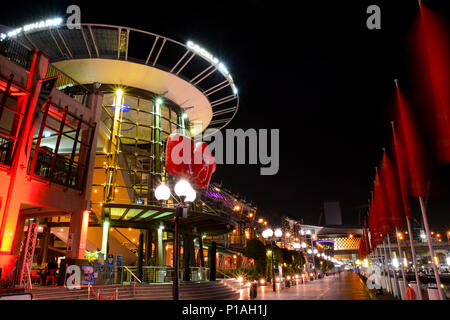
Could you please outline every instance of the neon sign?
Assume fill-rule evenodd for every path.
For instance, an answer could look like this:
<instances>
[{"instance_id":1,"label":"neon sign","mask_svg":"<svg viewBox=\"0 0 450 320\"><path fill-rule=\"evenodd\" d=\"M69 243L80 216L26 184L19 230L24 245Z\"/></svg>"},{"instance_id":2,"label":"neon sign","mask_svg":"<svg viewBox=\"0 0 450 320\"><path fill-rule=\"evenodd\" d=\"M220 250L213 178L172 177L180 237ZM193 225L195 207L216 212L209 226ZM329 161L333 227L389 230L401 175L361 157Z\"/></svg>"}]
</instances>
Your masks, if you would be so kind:
<instances>
[{"instance_id":1,"label":"neon sign","mask_svg":"<svg viewBox=\"0 0 450 320\"><path fill-rule=\"evenodd\" d=\"M237 94L237 89L230 74L228 70L222 62L220 62L218 58L214 56L204 48L195 43L191 41L187 41L187 47L207 60L211 63L215 65L224 76L229 80L231 84L230 84L234 94Z\"/></svg>"},{"instance_id":2,"label":"neon sign","mask_svg":"<svg viewBox=\"0 0 450 320\"><path fill-rule=\"evenodd\" d=\"M26 32L34 30L57 26L61 24L64 20L61 18L56 18L52 19L49 19L40 21L22 26L11 31L6 34L2 33L0 35L0 40L2 40L6 38L7 37L13 37L22 32Z\"/></svg>"}]
</instances>

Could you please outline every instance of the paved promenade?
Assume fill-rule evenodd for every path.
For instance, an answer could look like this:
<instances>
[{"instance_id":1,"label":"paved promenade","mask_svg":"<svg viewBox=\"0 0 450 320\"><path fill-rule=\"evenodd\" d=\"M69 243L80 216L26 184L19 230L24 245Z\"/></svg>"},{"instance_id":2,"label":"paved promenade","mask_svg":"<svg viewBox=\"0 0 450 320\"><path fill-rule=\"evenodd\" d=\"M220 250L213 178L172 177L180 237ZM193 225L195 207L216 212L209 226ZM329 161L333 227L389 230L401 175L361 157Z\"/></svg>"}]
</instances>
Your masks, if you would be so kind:
<instances>
[{"instance_id":1,"label":"paved promenade","mask_svg":"<svg viewBox=\"0 0 450 320\"><path fill-rule=\"evenodd\" d=\"M280 289L273 293L272 286L258 287L258 295L256 300L371 300L375 298L368 290L358 276L352 272L344 272L340 275L331 276L301 284L288 288ZM248 294L248 289L243 289L241 295L241 299L245 300L249 299Z\"/></svg>"}]
</instances>

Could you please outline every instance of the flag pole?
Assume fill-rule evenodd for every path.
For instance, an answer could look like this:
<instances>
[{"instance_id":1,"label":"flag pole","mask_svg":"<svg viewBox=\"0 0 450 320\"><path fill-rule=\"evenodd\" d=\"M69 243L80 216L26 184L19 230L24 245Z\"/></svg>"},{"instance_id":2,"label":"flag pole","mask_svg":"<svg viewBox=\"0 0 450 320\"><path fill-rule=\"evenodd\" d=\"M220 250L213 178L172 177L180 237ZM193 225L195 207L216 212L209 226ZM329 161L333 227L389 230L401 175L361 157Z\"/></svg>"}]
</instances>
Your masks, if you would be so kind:
<instances>
[{"instance_id":1,"label":"flag pole","mask_svg":"<svg viewBox=\"0 0 450 320\"><path fill-rule=\"evenodd\" d=\"M438 289L440 300L446 300L441 289L441 283L435 261L435 257L433 248L431 240L431 236L428 223L426 211L423 201L423 196L418 196L424 224L428 242L429 249L431 257L431 260Z\"/></svg>"},{"instance_id":2,"label":"flag pole","mask_svg":"<svg viewBox=\"0 0 450 320\"><path fill-rule=\"evenodd\" d=\"M384 259L384 268L386 280L387 285L389 292L393 293L392 285L391 280L389 268L387 260L387 255L385 241L384 237L383 238Z\"/></svg>"},{"instance_id":3,"label":"flag pole","mask_svg":"<svg viewBox=\"0 0 450 320\"><path fill-rule=\"evenodd\" d=\"M395 269L393 265L393 260L392 255L393 257L392 251L390 239L390 235L388 233L386 236L388 244L389 254L389 258L391 262L394 279L393 280L394 284L393 286L395 293L396 296L401 299L401 294L399 291L398 283Z\"/></svg>"},{"instance_id":4,"label":"flag pole","mask_svg":"<svg viewBox=\"0 0 450 320\"><path fill-rule=\"evenodd\" d=\"M423 300L423 296L422 294L420 282L420 278L418 274L417 262L416 258L414 242L413 236L413 232L411 226L410 218L408 213L409 209L407 205L406 206L404 201L405 209L405 213L407 224L409 236L410 246L414 267L415 276L416 280L418 295L419 300ZM395 130L394 123L395 122L391 121L391 127L392 125L394 144L395 148L397 148L397 141L395 137ZM398 86L398 81L399 80L395 79L396 86ZM406 284L405 282L405 286L406 288ZM403 194L402 197L404 196Z\"/></svg>"},{"instance_id":5,"label":"flag pole","mask_svg":"<svg viewBox=\"0 0 450 320\"><path fill-rule=\"evenodd\" d=\"M380 266L383 270L384 273L384 269L382 261L381 253L381 249L378 248L378 245L375 249L376 255L376 261ZM387 285L385 276L383 275L382 279L380 279L380 282L384 282L384 284L385 288L382 288L382 290L386 289L387 291Z\"/></svg>"},{"instance_id":6,"label":"flag pole","mask_svg":"<svg viewBox=\"0 0 450 320\"><path fill-rule=\"evenodd\" d=\"M415 249L413 241L413 235L411 226L410 219L409 217L406 217L407 224L409 237L411 250L415 273L417 288L419 300L423 300L423 297L420 284L420 279L418 273L416 257L415 253Z\"/></svg>"},{"instance_id":7,"label":"flag pole","mask_svg":"<svg viewBox=\"0 0 450 320\"><path fill-rule=\"evenodd\" d=\"M406 279L405 274L404 265L402 261L402 252L399 238L398 233L398 229L399 228L395 227L395 234L396 236L398 249L400 262L401 269L403 282L403 286L402 286L401 290L404 290L400 293L403 293L405 296L406 298ZM403 297L403 295L400 296Z\"/></svg>"}]
</instances>

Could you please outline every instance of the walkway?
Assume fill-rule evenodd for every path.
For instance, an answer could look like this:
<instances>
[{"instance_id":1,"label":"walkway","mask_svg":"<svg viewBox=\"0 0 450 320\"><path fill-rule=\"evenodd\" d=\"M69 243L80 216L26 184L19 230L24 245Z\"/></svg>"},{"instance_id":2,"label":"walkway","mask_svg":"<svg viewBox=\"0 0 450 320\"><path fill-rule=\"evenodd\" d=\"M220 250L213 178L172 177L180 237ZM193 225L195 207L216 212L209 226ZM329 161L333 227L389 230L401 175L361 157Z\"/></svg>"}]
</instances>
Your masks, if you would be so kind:
<instances>
[{"instance_id":1,"label":"walkway","mask_svg":"<svg viewBox=\"0 0 450 320\"><path fill-rule=\"evenodd\" d=\"M258 287L258 294L256 300L372 300L376 298L372 295L357 274L351 272L344 272L340 275L331 276L301 284L289 288L285 288L281 290L273 291L271 286ZM241 299L245 300L249 299L248 294L249 289L241 289Z\"/></svg>"}]
</instances>

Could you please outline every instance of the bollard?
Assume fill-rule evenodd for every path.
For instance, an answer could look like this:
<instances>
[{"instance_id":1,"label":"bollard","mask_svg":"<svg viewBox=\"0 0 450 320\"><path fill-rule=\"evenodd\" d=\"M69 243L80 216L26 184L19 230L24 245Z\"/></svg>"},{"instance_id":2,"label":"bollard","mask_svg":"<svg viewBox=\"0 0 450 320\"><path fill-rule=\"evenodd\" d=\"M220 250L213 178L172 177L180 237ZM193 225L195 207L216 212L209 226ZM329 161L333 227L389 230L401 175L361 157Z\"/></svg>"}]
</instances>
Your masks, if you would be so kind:
<instances>
[{"instance_id":1,"label":"bollard","mask_svg":"<svg viewBox=\"0 0 450 320\"><path fill-rule=\"evenodd\" d=\"M253 299L257 297L257 283L252 283L250 287L250 298L252 298Z\"/></svg>"}]
</instances>

